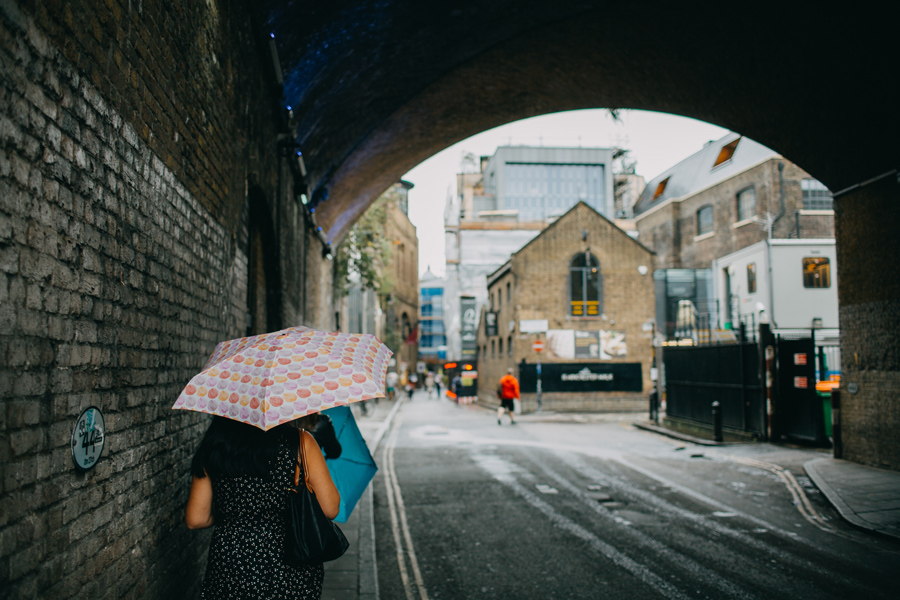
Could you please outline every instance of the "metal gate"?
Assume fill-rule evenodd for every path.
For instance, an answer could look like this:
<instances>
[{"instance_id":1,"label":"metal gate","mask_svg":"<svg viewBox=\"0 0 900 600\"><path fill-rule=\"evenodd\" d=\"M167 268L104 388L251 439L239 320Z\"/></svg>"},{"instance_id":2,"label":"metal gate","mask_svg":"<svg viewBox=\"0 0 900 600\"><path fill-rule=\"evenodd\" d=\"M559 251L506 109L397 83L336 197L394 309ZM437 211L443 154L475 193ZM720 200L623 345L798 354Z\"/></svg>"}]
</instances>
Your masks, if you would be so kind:
<instances>
[{"instance_id":1,"label":"metal gate","mask_svg":"<svg viewBox=\"0 0 900 600\"><path fill-rule=\"evenodd\" d=\"M666 347L663 353L665 377L667 415L706 424L713 425L711 403L718 400L722 413L722 426L728 429L764 435L764 419L763 388L760 381L758 348L755 343L743 342L734 344L680 347Z\"/></svg>"},{"instance_id":2,"label":"metal gate","mask_svg":"<svg viewBox=\"0 0 900 600\"><path fill-rule=\"evenodd\" d=\"M814 339L785 339L779 336L776 343L777 369L777 403L776 422L780 433L788 437L816 443L825 443L827 439L825 431L822 403L816 392L816 348Z\"/></svg>"}]
</instances>

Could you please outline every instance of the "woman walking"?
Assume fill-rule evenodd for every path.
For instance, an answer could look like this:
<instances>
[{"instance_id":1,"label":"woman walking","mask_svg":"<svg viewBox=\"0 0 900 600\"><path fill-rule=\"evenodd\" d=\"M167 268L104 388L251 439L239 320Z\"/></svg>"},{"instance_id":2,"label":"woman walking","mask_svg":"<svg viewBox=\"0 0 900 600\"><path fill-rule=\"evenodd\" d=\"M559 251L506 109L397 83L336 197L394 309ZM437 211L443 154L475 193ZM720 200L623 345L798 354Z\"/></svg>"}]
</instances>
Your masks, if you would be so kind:
<instances>
[{"instance_id":1,"label":"woman walking","mask_svg":"<svg viewBox=\"0 0 900 600\"><path fill-rule=\"evenodd\" d=\"M331 478L323 456L313 436L300 428L307 424L304 418L284 424L265 432L254 426L222 417L215 416L203 439L192 462L193 477L185 520L189 529L200 529L215 525L201 597L210 600L227 599L284 599L313 600L321 597L324 572L322 564L294 565L285 562L288 494L299 481L304 467L316 498L326 516L332 520L339 512L340 496ZM300 444L304 445L304 452L308 464L300 466Z\"/></svg>"}]
</instances>

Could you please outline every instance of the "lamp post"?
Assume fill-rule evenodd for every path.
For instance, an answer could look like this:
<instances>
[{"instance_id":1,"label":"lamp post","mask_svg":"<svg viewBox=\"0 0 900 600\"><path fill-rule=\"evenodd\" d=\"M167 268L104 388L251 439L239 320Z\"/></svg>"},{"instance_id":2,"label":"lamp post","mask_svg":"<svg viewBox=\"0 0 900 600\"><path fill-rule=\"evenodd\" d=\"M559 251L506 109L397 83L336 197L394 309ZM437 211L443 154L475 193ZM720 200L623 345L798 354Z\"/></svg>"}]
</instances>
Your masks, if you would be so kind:
<instances>
[{"instance_id":1,"label":"lamp post","mask_svg":"<svg viewBox=\"0 0 900 600\"><path fill-rule=\"evenodd\" d=\"M542 408L542 384L541 377L542 369L540 357L544 344L539 338L540 334L538 334L538 339L533 342L532 347L537 354L536 367L536 388L537 412L541 412Z\"/></svg>"}]
</instances>

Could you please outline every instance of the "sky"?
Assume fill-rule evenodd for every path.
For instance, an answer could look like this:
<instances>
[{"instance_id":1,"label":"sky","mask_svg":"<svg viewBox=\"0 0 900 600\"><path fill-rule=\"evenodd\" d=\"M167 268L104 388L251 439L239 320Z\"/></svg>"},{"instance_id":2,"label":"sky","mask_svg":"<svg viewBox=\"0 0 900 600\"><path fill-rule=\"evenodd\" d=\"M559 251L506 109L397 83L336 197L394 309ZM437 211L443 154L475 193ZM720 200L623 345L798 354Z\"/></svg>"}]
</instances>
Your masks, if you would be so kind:
<instances>
[{"instance_id":1,"label":"sky","mask_svg":"<svg viewBox=\"0 0 900 600\"><path fill-rule=\"evenodd\" d=\"M636 161L636 172L648 181L683 159L700 150L705 143L723 137L727 130L708 123L663 113L629 110L619 111L619 120L614 120L606 109L556 113L515 122L486 131L462 141L429 158L408 172L403 178L416 186L409 192L409 218L417 228L419 244L419 271L422 275L430 265L433 274L440 276L445 274L443 216L447 193L456 194L455 176L459 171L463 154L471 153L477 156L492 155L499 146L512 145L583 147L619 147L629 149L631 159Z\"/></svg>"}]
</instances>

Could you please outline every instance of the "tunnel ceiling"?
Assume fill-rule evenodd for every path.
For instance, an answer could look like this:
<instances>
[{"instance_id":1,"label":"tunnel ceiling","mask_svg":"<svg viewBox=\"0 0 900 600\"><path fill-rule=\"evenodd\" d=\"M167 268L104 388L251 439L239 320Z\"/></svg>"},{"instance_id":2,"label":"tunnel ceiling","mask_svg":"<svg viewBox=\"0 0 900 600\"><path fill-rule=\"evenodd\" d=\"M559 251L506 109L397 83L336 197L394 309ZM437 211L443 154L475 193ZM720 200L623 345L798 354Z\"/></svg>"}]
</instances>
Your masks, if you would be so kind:
<instances>
[{"instance_id":1,"label":"tunnel ceiling","mask_svg":"<svg viewBox=\"0 0 900 600\"><path fill-rule=\"evenodd\" d=\"M836 191L898 167L900 157L895 140L900 129L897 109L886 89L893 75L896 52L889 19L870 2L825 6L788 0L776 3L709 3L492 0L488 1L381 0L328 2L263 0L257 4L265 29L274 34L284 81L284 102L293 108L295 137L304 154L311 188L327 187L330 197L316 213L327 237L336 241L375 197L418 163L455 142L495 126L528 117L565 110L614 107L662 111L707 121L747 135L783 154Z\"/></svg>"}]
</instances>

